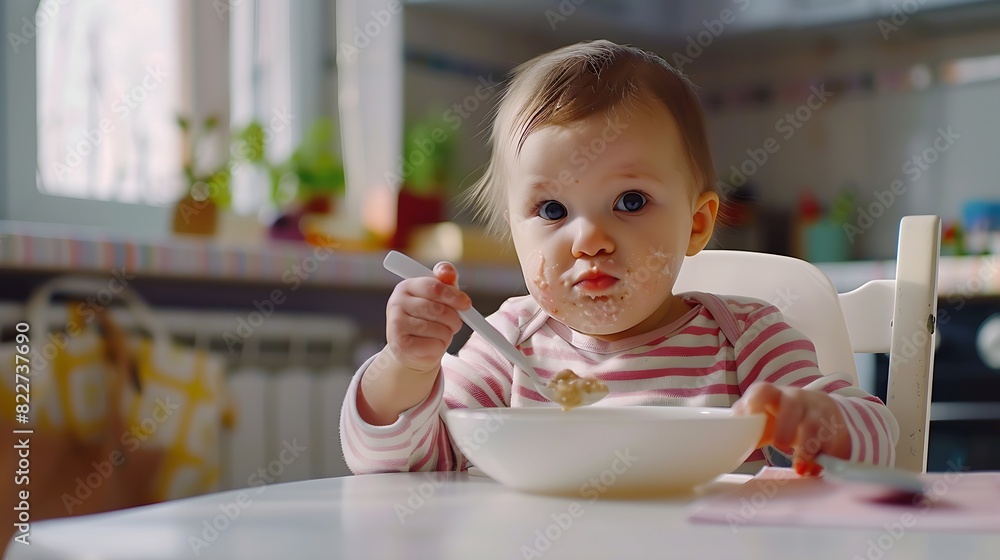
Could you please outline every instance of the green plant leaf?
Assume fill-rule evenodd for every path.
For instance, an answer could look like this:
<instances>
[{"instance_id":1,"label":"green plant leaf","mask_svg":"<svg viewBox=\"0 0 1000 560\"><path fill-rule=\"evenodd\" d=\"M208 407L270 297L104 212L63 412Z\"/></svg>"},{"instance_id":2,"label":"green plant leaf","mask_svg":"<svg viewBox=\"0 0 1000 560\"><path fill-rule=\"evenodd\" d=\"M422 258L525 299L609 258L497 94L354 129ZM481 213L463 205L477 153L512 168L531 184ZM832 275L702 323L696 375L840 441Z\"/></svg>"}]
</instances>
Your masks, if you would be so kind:
<instances>
[{"instance_id":1,"label":"green plant leaf","mask_svg":"<svg viewBox=\"0 0 1000 560\"><path fill-rule=\"evenodd\" d=\"M297 199L304 200L315 196L332 195L343 193L346 185L343 167L338 153L333 149L334 129L333 122L328 119L317 119L309 128L300 146L293 152L290 162L299 180Z\"/></svg>"},{"instance_id":2,"label":"green plant leaf","mask_svg":"<svg viewBox=\"0 0 1000 560\"><path fill-rule=\"evenodd\" d=\"M209 198L213 200L219 209L225 209L229 207L231 203L231 174L227 167L222 167L205 178L205 183L209 185Z\"/></svg>"},{"instance_id":3,"label":"green plant leaf","mask_svg":"<svg viewBox=\"0 0 1000 560\"><path fill-rule=\"evenodd\" d=\"M266 163L266 141L263 126L257 121L252 121L236 136L240 145L237 151L239 156L244 158L248 161L257 164Z\"/></svg>"},{"instance_id":4,"label":"green plant leaf","mask_svg":"<svg viewBox=\"0 0 1000 560\"><path fill-rule=\"evenodd\" d=\"M427 194L444 191L447 184L454 146L454 139L450 127L445 125L440 113L432 113L428 116L408 126L405 133L403 151L403 188L416 193Z\"/></svg>"}]
</instances>

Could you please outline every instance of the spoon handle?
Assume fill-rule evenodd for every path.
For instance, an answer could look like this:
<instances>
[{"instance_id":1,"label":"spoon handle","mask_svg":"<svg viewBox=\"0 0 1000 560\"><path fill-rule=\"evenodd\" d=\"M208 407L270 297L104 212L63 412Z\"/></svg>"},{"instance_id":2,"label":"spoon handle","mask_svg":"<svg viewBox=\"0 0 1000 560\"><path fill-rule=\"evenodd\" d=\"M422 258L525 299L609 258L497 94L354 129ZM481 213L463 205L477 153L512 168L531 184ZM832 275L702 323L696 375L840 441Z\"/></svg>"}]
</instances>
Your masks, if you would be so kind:
<instances>
[{"instance_id":1,"label":"spoon handle","mask_svg":"<svg viewBox=\"0 0 1000 560\"><path fill-rule=\"evenodd\" d=\"M910 472L894 468L877 466L857 463L836 458L827 454L821 453L815 457L814 461L824 468L824 472L831 476L846 480L880 484L898 490L915 494L922 494L925 490L925 485L918 475Z\"/></svg>"},{"instance_id":2,"label":"spoon handle","mask_svg":"<svg viewBox=\"0 0 1000 560\"><path fill-rule=\"evenodd\" d=\"M466 310L457 312L465 323L520 369L528 374L535 374L534 369L525 358L524 354L505 339L473 306ZM423 265L406 255L397 251L390 251L385 258L383 264L387 270L403 278L434 277L433 272Z\"/></svg>"}]
</instances>

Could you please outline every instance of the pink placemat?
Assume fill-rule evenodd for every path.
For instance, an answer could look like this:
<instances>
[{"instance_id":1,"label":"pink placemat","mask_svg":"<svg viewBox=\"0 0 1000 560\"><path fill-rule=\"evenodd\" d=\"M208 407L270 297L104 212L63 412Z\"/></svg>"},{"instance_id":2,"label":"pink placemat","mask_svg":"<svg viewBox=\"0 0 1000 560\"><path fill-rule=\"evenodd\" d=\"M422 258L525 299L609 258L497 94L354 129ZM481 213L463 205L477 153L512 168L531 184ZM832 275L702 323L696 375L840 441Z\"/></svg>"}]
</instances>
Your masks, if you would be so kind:
<instances>
[{"instance_id":1,"label":"pink placemat","mask_svg":"<svg viewBox=\"0 0 1000 560\"><path fill-rule=\"evenodd\" d=\"M791 469L765 467L756 477L732 492L709 497L693 502L689 521L727 524L734 528L747 525L856 528L882 530L898 526L907 529L954 532L1000 532L1000 472L956 472L923 474L927 492L918 496L894 493L883 488L861 484L831 481L823 478L800 477Z\"/></svg>"}]
</instances>

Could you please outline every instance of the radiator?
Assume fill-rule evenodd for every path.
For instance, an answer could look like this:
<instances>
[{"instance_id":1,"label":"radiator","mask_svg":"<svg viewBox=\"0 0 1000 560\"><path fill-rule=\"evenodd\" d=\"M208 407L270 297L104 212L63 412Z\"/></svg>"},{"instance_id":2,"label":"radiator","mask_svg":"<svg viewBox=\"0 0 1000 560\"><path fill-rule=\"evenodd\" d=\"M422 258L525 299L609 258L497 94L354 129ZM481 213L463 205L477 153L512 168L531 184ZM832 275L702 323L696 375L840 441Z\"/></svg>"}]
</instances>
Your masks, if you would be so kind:
<instances>
[{"instance_id":1,"label":"radiator","mask_svg":"<svg viewBox=\"0 0 1000 560\"><path fill-rule=\"evenodd\" d=\"M222 358L227 365L227 381L235 407L235 422L232 429L223 431L220 453L222 464L219 490L236 489L258 484L284 482L351 474L343 459L338 430L341 406L355 368L354 358L359 342L359 328L348 318L276 312L255 326L247 338L236 341L238 316L248 320L248 314L234 311L169 309L156 311L156 315L178 343L203 348ZM7 325L23 319L21 305L0 302L0 324ZM135 328L129 315L113 311L112 316L126 331ZM49 320L52 325L66 324L65 312L53 307Z\"/></svg>"},{"instance_id":2,"label":"radiator","mask_svg":"<svg viewBox=\"0 0 1000 560\"><path fill-rule=\"evenodd\" d=\"M343 457L338 430L341 407L354 370L353 359L359 328L349 319L277 312L253 327L251 335L240 344L234 342L236 313L171 310L157 313L178 341L206 349L226 360L228 385L235 403L236 421L232 429L223 432L221 455L224 461L219 489L235 489L261 482L277 483L350 474Z\"/></svg>"}]
</instances>

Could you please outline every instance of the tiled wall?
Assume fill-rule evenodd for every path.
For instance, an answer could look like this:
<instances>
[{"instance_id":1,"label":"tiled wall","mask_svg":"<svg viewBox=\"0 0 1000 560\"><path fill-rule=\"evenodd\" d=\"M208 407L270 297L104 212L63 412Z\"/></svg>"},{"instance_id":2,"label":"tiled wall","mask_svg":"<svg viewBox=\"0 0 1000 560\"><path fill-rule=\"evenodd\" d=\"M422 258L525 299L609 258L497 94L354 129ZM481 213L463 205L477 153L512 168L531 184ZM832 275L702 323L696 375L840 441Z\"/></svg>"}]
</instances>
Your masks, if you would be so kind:
<instances>
[{"instance_id":1,"label":"tiled wall","mask_svg":"<svg viewBox=\"0 0 1000 560\"><path fill-rule=\"evenodd\" d=\"M471 185L479 176L480 167L488 161L487 132L498 88L486 88L486 84L501 82L511 69L539 52L532 37L503 32L467 18L445 12L413 9L406 12L405 43L411 54L404 76L404 110L407 120L440 116L446 122L445 131L455 144L451 195L457 194L461 187ZM441 55L437 61L412 60L425 54Z\"/></svg>"},{"instance_id":2,"label":"tiled wall","mask_svg":"<svg viewBox=\"0 0 1000 560\"><path fill-rule=\"evenodd\" d=\"M908 214L935 213L950 221L960 218L962 203L973 198L1000 198L1000 174L996 173L1000 149L1000 79L957 85L941 84L935 79L926 89L914 89L904 83L864 92L847 92L833 96L791 135L776 131L777 122L804 101L768 104L762 107L714 111L708 119L716 163L722 177L728 177L732 165L740 166L748 157L746 150L758 148L767 137L775 137L780 147L753 176L765 205L789 208L803 188L812 188L827 202L845 185L855 184L856 208L878 205L877 192L887 201L894 181L903 181L902 193L858 240L857 258L886 258L894 256L899 217ZM695 61L693 78L710 89L731 87L735 84L785 84L799 80L829 81L834 77L855 76L866 71L885 77L893 70L904 71L924 63L936 77L938 65L949 60L1000 54L1000 33L995 30L948 37L909 38L900 44L877 40L831 49L804 41L802 49L769 56L757 56L751 51L699 72ZM937 139L938 147L948 147L924 160L925 170L906 162L932 148L938 136L951 136L951 144ZM855 209L854 223L862 221Z\"/></svg>"},{"instance_id":3,"label":"tiled wall","mask_svg":"<svg viewBox=\"0 0 1000 560\"><path fill-rule=\"evenodd\" d=\"M939 213L947 222L960 218L962 203L971 198L1000 197L1000 174L996 171L1000 153L1000 80L947 86L937 82L938 65L949 60L1000 54L1000 28L958 32L945 26L930 31L914 26L883 37L874 21L835 31L809 31L754 39L722 37L683 69L706 93L756 87L775 88L871 74L877 82L894 72L908 74L913 65L925 64L932 74L930 86L920 90L902 83L875 83L871 90L836 93L790 134L780 120L808 98L720 108L709 112L708 125L717 171L724 180L748 158L747 150L760 148L768 138L775 138L779 147L752 176L765 207L791 212L801 189L812 188L823 202L830 202L844 186L852 186L856 208L870 208L879 192L890 192L894 181L903 181L902 192L855 240L854 259L891 258L895 253L899 218L906 214ZM546 49L539 38L498 29L461 17L413 10L407 13L406 45L421 51L448 53L460 60L476 61L483 70L505 71ZM411 62L406 71L405 115L423 115L430 106L444 109L474 93L477 83L475 73L446 71ZM485 129L491 115L483 106L461 124L453 181L454 192L476 180L487 157ZM932 146L942 130L958 136L918 177L905 162ZM636 41L637 45L653 49L670 61L680 48L655 47ZM863 221L855 209L851 216L857 225Z\"/></svg>"}]
</instances>

